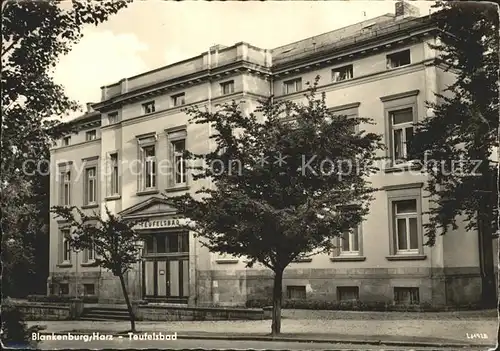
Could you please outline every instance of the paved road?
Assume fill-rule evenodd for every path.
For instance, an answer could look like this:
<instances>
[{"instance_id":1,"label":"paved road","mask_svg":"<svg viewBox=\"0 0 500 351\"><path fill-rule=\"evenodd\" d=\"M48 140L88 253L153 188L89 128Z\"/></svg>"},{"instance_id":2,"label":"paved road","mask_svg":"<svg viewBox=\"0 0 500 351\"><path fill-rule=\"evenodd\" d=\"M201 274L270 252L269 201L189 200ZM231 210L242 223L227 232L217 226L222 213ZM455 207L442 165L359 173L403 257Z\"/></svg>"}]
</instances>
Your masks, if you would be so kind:
<instances>
[{"instance_id":1,"label":"paved road","mask_svg":"<svg viewBox=\"0 0 500 351\"><path fill-rule=\"evenodd\" d=\"M240 349L253 350L328 350L332 351L339 350L345 351L350 350L375 350L379 351L392 350L423 351L438 350L434 347L430 348L393 347L385 346L361 345L352 345L325 343L276 342L258 341L205 340L191 340L185 339L165 341L148 341L130 340L127 336L121 339L115 338L114 340L96 341L87 342L79 341L43 341L38 345L38 349L44 350L61 349L140 349L184 350L194 349L201 350L236 350ZM442 348L441 351L460 351L456 349ZM484 348L475 350L483 350Z\"/></svg>"}]
</instances>

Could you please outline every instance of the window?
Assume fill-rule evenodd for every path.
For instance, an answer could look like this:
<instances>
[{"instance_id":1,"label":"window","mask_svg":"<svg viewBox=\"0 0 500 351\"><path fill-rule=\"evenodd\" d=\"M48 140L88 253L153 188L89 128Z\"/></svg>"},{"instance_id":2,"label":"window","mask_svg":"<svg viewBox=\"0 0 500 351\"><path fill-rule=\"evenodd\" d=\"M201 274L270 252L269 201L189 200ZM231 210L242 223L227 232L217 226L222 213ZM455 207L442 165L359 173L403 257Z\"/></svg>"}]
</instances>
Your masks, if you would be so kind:
<instances>
[{"instance_id":1,"label":"window","mask_svg":"<svg viewBox=\"0 0 500 351\"><path fill-rule=\"evenodd\" d=\"M147 114L154 113L155 111L155 103L156 102L153 101L149 102L142 104L143 112L143 114Z\"/></svg>"},{"instance_id":2,"label":"window","mask_svg":"<svg viewBox=\"0 0 500 351\"><path fill-rule=\"evenodd\" d=\"M110 194L108 195L118 195L119 193L119 173L118 154L116 153L112 153L114 154L110 154L110 166L111 170L110 187Z\"/></svg>"},{"instance_id":3,"label":"window","mask_svg":"<svg viewBox=\"0 0 500 351\"><path fill-rule=\"evenodd\" d=\"M222 95L226 95L229 94L234 93L234 81L232 80L230 81L221 83L221 91Z\"/></svg>"},{"instance_id":4,"label":"window","mask_svg":"<svg viewBox=\"0 0 500 351\"><path fill-rule=\"evenodd\" d=\"M417 202L415 199L409 200L393 201L394 222L393 222L396 239L397 248L397 253L412 252L418 251L419 247L418 232L418 219Z\"/></svg>"},{"instance_id":5,"label":"window","mask_svg":"<svg viewBox=\"0 0 500 351\"><path fill-rule=\"evenodd\" d=\"M68 239L70 238L70 230L68 229L63 229L60 231L61 241L61 247L60 262L63 263L70 263L71 261L71 248L70 243Z\"/></svg>"},{"instance_id":6,"label":"window","mask_svg":"<svg viewBox=\"0 0 500 351\"><path fill-rule=\"evenodd\" d=\"M355 286L346 286L342 287L337 287L337 297L338 301L355 301L359 300L359 287Z\"/></svg>"},{"instance_id":7,"label":"window","mask_svg":"<svg viewBox=\"0 0 500 351\"><path fill-rule=\"evenodd\" d=\"M95 284L83 284L84 288L84 295L86 296L91 295L95 295Z\"/></svg>"},{"instance_id":8,"label":"window","mask_svg":"<svg viewBox=\"0 0 500 351\"><path fill-rule=\"evenodd\" d=\"M59 294L62 295L69 295L69 284L67 283L62 283L60 284L59 285Z\"/></svg>"},{"instance_id":9,"label":"window","mask_svg":"<svg viewBox=\"0 0 500 351\"><path fill-rule=\"evenodd\" d=\"M107 114L108 122L109 125L114 124L118 122L118 112L115 111Z\"/></svg>"},{"instance_id":10,"label":"window","mask_svg":"<svg viewBox=\"0 0 500 351\"><path fill-rule=\"evenodd\" d=\"M184 184L186 181L186 161L183 154L185 150L185 140L180 140L172 142L172 146L174 154L174 180L175 184Z\"/></svg>"},{"instance_id":11,"label":"window","mask_svg":"<svg viewBox=\"0 0 500 351\"><path fill-rule=\"evenodd\" d=\"M184 105L185 103L185 93L179 93L181 94L174 95L170 98L172 98L172 102L173 106L177 106Z\"/></svg>"},{"instance_id":12,"label":"window","mask_svg":"<svg viewBox=\"0 0 500 351\"><path fill-rule=\"evenodd\" d=\"M87 131L86 134L86 141L90 141L95 140L97 135L96 130L90 130L92 131Z\"/></svg>"},{"instance_id":13,"label":"window","mask_svg":"<svg viewBox=\"0 0 500 351\"><path fill-rule=\"evenodd\" d=\"M144 190L156 188L156 163L155 148L156 147L153 145L142 147L143 160L142 158L143 170L143 188Z\"/></svg>"},{"instance_id":14,"label":"window","mask_svg":"<svg viewBox=\"0 0 500 351\"><path fill-rule=\"evenodd\" d=\"M170 161L172 165L172 173L169 177L168 182L169 187L175 187L180 185L185 186L187 182L187 161L184 156L186 149L186 142L187 134L185 129L178 129L167 131L169 143L169 147Z\"/></svg>"},{"instance_id":15,"label":"window","mask_svg":"<svg viewBox=\"0 0 500 351\"><path fill-rule=\"evenodd\" d=\"M302 78L297 78L292 80L286 81L282 84L284 84L284 89L283 94L289 94L297 92L302 90Z\"/></svg>"},{"instance_id":16,"label":"window","mask_svg":"<svg viewBox=\"0 0 500 351\"><path fill-rule=\"evenodd\" d=\"M351 79L353 78L353 65L349 65L337 68L336 68L332 70L332 81L335 82Z\"/></svg>"},{"instance_id":17,"label":"window","mask_svg":"<svg viewBox=\"0 0 500 351\"><path fill-rule=\"evenodd\" d=\"M306 287L304 286L287 286L287 298L290 299L306 299Z\"/></svg>"},{"instance_id":18,"label":"window","mask_svg":"<svg viewBox=\"0 0 500 351\"><path fill-rule=\"evenodd\" d=\"M70 205L71 203L71 172L68 170L61 173L61 198L60 200L62 205Z\"/></svg>"},{"instance_id":19,"label":"window","mask_svg":"<svg viewBox=\"0 0 500 351\"><path fill-rule=\"evenodd\" d=\"M387 69L395 68L398 67L410 64L411 62L410 50L408 49L406 50L405 50L393 53L386 56L387 62Z\"/></svg>"},{"instance_id":20,"label":"window","mask_svg":"<svg viewBox=\"0 0 500 351\"><path fill-rule=\"evenodd\" d=\"M85 170L85 203L86 205L90 204L94 204L97 203L97 168L95 167L90 167Z\"/></svg>"},{"instance_id":21,"label":"window","mask_svg":"<svg viewBox=\"0 0 500 351\"><path fill-rule=\"evenodd\" d=\"M350 231L345 232L343 235L341 239L340 254L343 255L351 255L353 254L358 255L359 253L359 239L358 228L355 228Z\"/></svg>"},{"instance_id":22,"label":"window","mask_svg":"<svg viewBox=\"0 0 500 351\"><path fill-rule=\"evenodd\" d=\"M63 146L67 146L70 145L71 141L71 136L67 136L63 138Z\"/></svg>"},{"instance_id":23,"label":"window","mask_svg":"<svg viewBox=\"0 0 500 351\"><path fill-rule=\"evenodd\" d=\"M407 157L407 145L411 140L413 136L413 108L407 108L400 110L392 111L389 113L392 130L392 139L391 152L392 160L396 163L400 163L405 161Z\"/></svg>"},{"instance_id":24,"label":"window","mask_svg":"<svg viewBox=\"0 0 500 351\"><path fill-rule=\"evenodd\" d=\"M145 237L145 252L148 254L156 254L179 253L185 253L189 252L189 234L185 232L174 232L170 233L164 233L149 235Z\"/></svg>"},{"instance_id":25,"label":"window","mask_svg":"<svg viewBox=\"0 0 500 351\"><path fill-rule=\"evenodd\" d=\"M93 248L88 248L83 250L83 263L90 263L94 261L95 259L95 250L93 246L91 247Z\"/></svg>"},{"instance_id":26,"label":"window","mask_svg":"<svg viewBox=\"0 0 500 351\"><path fill-rule=\"evenodd\" d=\"M419 304L419 288L417 287L394 287L394 300L396 304L408 305Z\"/></svg>"}]
</instances>

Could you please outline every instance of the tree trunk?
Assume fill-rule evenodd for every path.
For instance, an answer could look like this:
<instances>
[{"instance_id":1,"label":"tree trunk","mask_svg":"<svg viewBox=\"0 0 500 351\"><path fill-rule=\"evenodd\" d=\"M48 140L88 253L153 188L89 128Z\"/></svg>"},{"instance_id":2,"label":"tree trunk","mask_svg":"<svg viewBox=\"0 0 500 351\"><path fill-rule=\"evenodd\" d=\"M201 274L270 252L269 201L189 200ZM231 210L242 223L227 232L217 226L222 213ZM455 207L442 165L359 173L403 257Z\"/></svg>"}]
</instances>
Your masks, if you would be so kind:
<instances>
[{"instance_id":1,"label":"tree trunk","mask_svg":"<svg viewBox=\"0 0 500 351\"><path fill-rule=\"evenodd\" d=\"M493 238L492 234L491 221L482 219L478 220L479 248L479 254L482 285L481 289L482 293L481 300L484 308L495 308L497 304L497 288L495 282L495 276L493 254Z\"/></svg>"},{"instance_id":2,"label":"tree trunk","mask_svg":"<svg viewBox=\"0 0 500 351\"><path fill-rule=\"evenodd\" d=\"M129 298L128 293L123 274L120 274L119 277L122 289L123 294L127 305L127 308L129 315L131 326L131 332L136 332L135 325L135 318L131 303Z\"/></svg>"},{"instance_id":3,"label":"tree trunk","mask_svg":"<svg viewBox=\"0 0 500 351\"><path fill-rule=\"evenodd\" d=\"M283 269L275 272L273 291L273 305L272 318L271 335L274 336L279 335L281 331L281 317L282 295L282 289Z\"/></svg>"}]
</instances>

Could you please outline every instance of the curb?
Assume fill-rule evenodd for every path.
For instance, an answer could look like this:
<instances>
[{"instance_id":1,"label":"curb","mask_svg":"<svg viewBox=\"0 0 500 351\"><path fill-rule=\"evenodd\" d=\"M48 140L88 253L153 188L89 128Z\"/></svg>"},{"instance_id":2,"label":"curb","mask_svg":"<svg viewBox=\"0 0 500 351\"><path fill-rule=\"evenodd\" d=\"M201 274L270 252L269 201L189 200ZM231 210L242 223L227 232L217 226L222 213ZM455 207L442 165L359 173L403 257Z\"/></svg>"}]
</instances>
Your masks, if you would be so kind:
<instances>
[{"instance_id":1,"label":"curb","mask_svg":"<svg viewBox=\"0 0 500 351\"><path fill-rule=\"evenodd\" d=\"M476 348L491 347L490 345L482 344L443 343L421 342L399 341L367 340L353 339L321 339L307 338L301 339L290 337L255 336L233 335L219 335L187 334L181 335L177 334L177 339L206 340L255 341L295 342L300 343L321 343L344 344L350 344L373 345L381 346L424 347L453 348ZM70 333L74 335L92 335L92 332L79 332L75 331L59 332L52 332L54 333L43 331L45 332L39 332L40 335L66 335ZM126 333L111 333L106 335L111 335L116 338L126 336ZM107 334L102 332L97 332L100 334ZM142 334L139 331L134 334ZM142 333L153 333L153 331L147 332Z\"/></svg>"}]
</instances>

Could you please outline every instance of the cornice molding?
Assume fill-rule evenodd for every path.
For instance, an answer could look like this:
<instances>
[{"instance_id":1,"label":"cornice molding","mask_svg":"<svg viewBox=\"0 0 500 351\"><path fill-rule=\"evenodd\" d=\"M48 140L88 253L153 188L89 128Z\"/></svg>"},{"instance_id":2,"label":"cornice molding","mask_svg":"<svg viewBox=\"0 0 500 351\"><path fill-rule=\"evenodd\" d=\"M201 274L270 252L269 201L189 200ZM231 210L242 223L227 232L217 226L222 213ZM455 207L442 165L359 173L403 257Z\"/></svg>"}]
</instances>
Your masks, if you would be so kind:
<instances>
[{"instance_id":1,"label":"cornice molding","mask_svg":"<svg viewBox=\"0 0 500 351\"><path fill-rule=\"evenodd\" d=\"M416 89L416 90L409 91L380 97L380 99L382 102L386 102L390 101L397 100L409 97L416 96L419 94L420 90Z\"/></svg>"},{"instance_id":2,"label":"cornice molding","mask_svg":"<svg viewBox=\"0 0 500 351\"><path fill-rule=\"evenodd\" d=\"M351 103L342 105L335 106L327 109L331 112L341 111L344 110L357 108L359 107L361 103L359 102L353 102L355 103Z\"/></svg>"},{"instance_id":3,"label":"cornice molding","mask_svg":"<svg viewBox=\"0 0 500 351\"><path fill-rule=\"evenodd\" d=\"M391 185L381 187L381 190L387 191L400 190L413 189L418 188L422 188L424 184L423 182L416 182L414 183L407 183L403 184Z\"/></svg>"}]
</instances>

